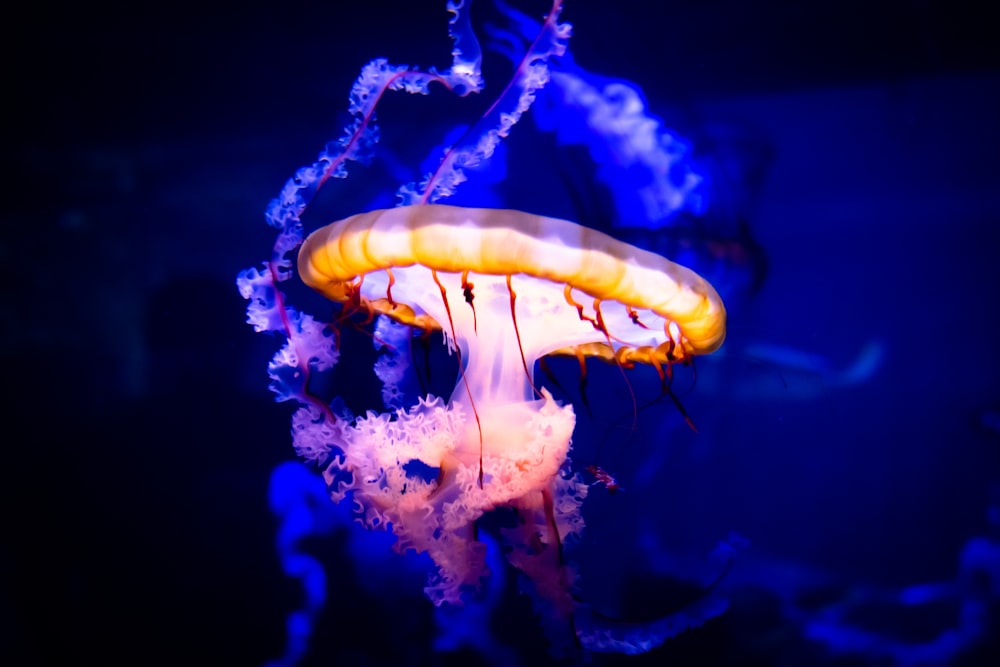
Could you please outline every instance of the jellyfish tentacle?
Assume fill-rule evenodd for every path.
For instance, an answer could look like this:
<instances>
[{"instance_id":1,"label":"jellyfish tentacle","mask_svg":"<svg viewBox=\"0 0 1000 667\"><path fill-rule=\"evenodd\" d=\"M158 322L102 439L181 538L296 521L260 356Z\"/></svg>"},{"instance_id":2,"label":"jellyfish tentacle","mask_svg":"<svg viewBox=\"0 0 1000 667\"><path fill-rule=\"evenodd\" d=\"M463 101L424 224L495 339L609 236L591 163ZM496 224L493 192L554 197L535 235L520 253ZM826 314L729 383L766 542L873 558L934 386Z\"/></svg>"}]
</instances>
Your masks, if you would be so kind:
<instances>
[{"instance_id":1,"label":"jellyfish tentacle","mask_svg":"<svg viewBox=\"0 0 1000 667\"><path fill-rule=\"evenodd\" d=\"M564 289L564 296L568 304L576 309L580 320L590 322L596 330L600 331L600 328L595 318L592 318L584 314L584 306L580 303L576 302L572 297L572 292L573 286L567 283Z\"/></svg>"},{"instance_id":2,"label":"jellyfish tentacle","mask_svg":"<svg viewBox=\"0 0 1000 667\"><path fill-rule=\"evenodd\" d=\"M552 543L549 547L554 549L561 587L569 601L565 606L571 608L577 606L570 592L572 588L572 577L567 570L561 536L556 518L552 493L549 489L542 489L542 494L544 514L548 529L552 536ZM579 644L573 614L569 613L567 619L568 626L578 648Z\"/></svg>"},{"instance_id":3,"label":"jellyfish tentacle","mask_svg":"<svg viewBox=\"0 0 1000 667\"><path fill-rule=\"evenodd\" d=\"M483 430L476 403L463 362L461 347L452 316L446 289L439 278L436 270L432 269L431 274L433 280L439 289L451 331L451 341L456 353L461 379L464 386L476 421L479 438L479 459L478 482L479 488L483 489L484 469L483 449L484 445Z\"/></svg>"},{"instance_id":4,"label":"jellyfish tentacle","mask_svg":"<svg viewBox=\"0 0 1000 667\"><path fill-rule=\"evenodd\" d=\"M668 338L665 342L657 346L656 351L657 355L662 355L668 364L668 375L673 364L678 362L681 360L676 354L678 347L676 341L670 338Z\"/></svg>"},{"instance_id":5,"label":"jellyfish tentacle","mask_svg":"<svg viewBox=\"0 0 1000 667\"><path fill-rule=\"evenodd\" d=\"M594 326L599 332L603 333L610 343L611 334L609 332L606 325L600 308L601 304L601 299L595 297L593 304L593 308L595 313L594 322Z\"/></svg>"},{"instance_id":6,"label":"jellyfish tentacle","mask_svg":"<svg viewBox=\"0 0 1000 667\"><path fill-rule=\"evenodd\" d=\"M347 319L355 313L360 311L363 297L361 290L363 283L364 275L360 275L357 280L350 283L346 288L347 297L344 302L344 307L341 314L341 319Z\"/></svg>"},{"instance_id":7,"label":"jellyfish tentacle","mask_svg":"<svg viewBox=\"0 0 1000 667\"><path fill-rule=\"evenodd\" d=\"M580 393L581 399L589 414L590 412L590 405L586 390L588 382L588 371L586 362L586 358L582 351L577 347L574 351L575 357L577 358L580 369L580 375L578 385L578 389Z\"/></svg>"},{"instance_id":8,"label":"jellyfish tentacle","mask_svg":"<svg viewBox=\"0 0 1000 667\"><path fill-rule=\"evenodd\" d=\"M480 88L484 85L481 74L482 51L477 36L471 25L471 12L465 11L467 2L471 5L471 0L458 0L448 3L447 10L454 15L449 19L449 35L453 41L452 57L453 55L452 75L456 80L456 84L466 77L470 88Z\"/></svg>"},{"instance_id":9,"label":"jellyfish tentacle","mask_svg":"<svg viewBox=\"0 0 1000 667\"><path fill-rule=\"evenodd\" d=\"M427 175L420 184L410 183L400 188L397 194L401 206L416 204L428 204L453 194L456 187L466 180L465 171L490 158L502 139L507 137L513 127L534 102L536 93L548 82L550 77L548 63L550 58L564 54L571 34L571 25L557 22L562 9L562 0L553 0L552 5L533 40L516 65L514 74L504 89L478 121L469 127L461 138L447 150L435 170Z\"/></svg>"},{"instance_id":10,"label":"jellyfish tentacle","mask_svg":"<svg viewBox=\"0 0 1000 667\"><path fill-rule=\"evenodd\" d=\"M644 623L629 623L611 620L596 613L588 605L579 605L574 617L577 636L583 649L595 652L633 655L645 653L661 645L667 640L687 630L701 626L707 621L720 615L728 608L728 601L713 595L708 595L683 609L667 616Z\"/></svg>"},{"instance_id":11,"label":"jellyfish tentacle","mask_svg":"<svg viewBox=\"0 0 1000 667\"><path fill-rule=\"evenodd\" d=\"M512 286L512 276L508 274L506 277L506 284L509 295L511 317L523 369L527 380L531 386L532 390L537 397L542 398L541 392L535 385L525 356L519 328L517 324L516 308L515 304L517 295Z\"/></svg>"},{"instance_id":12,"label":"jellyfish tentacle","mask_svg":"<svg viewBox=\"0 0 1000 667\"><path fill-rule=\"evenodd\" d=\"M539 367L549 381L555 387L562 393L565 394L566 390L549 365L547 356L541 356L537 361Z\"/></svg>"},{"instance_id":13,"label":"jellyfish tentacle","mask_svg":"<svg viewBox=\"0 0 1000 667\"><path fill-rule=\"evenodd\" d=\"M696 434L698 430L693 420L684 407L679 397L673 390L673 379L672 368L673 362L667 364L667 372L668 382L661 381L661 390L662 394L668 396L688 426ZM686 359L683 363L694 368L694 361Z\"/></svg>"},{"instance_id":14,"label":"jellyfish tentacle","mask_svg":"<svg viewBox=\"0 0 1000 667\"><path fill-rule=\"evenodd\" d=\"M461 351L459 347L453 320L451 316L451 311L447 295L447 290L441 282L436 269L431 269L431 276L434 282L440 291L441 299L447 314L452 337L451 344L454 348L459 361L461 361Z\"/></svg>"},{"instance_id":15,"label":"jellyfish tentacle","mask_svg":"<svg viewBox=\"0 0 1000 667\"><path fill-rule=\"evenodd\" d=\"M388 279L388 283L386 289L386 298L389 303L391 308L394 309L396 308L396 304L392 297L391 290L392 287L395 283L395 279L393 274L391 268L385 269Z\"/></svg>"},{"instance_id":16,"label":"jellyfish tentacle","mask_svg":"<svg viewBox=\"0 0 1000 667\"><path fill-rule=\"evenodd\" d=\"M339 314L335 321L334 326L345 324L359 331L364 331L363 327L371 323L376 313L374 305L371 300L362 293L364 275L360 275L357 280L346 287L347 298L343 303ZM363 313L364 319L359 323L354 322L351 318L358 313Z\"/></svg>"},{"instance_id":17,"label":"jellyfish tentacle","mask_svg":"<svg viewBox=\"0 0 1000 667\"><path fill-rule=\"evenodd\" d=\"M473 316L473 329L474 333L478 333L478 326L474 302L474 292L473 294L474 284L468 280L469 270L462 271L461 282L461 286L465 300L471 308Z\"/></svg>"},{"instance_id":18,"label":"jellyfish tentacle","mask_svg":"<svg viewBox=\"0 0 1000 667\"><path fill-rule=\"evenodd\" d=\"M640 321L638 312L631 306L627 304L625 304L626 313L632 321L632 322L641 327L645 329L650 328Z\"/></svg>"},{"instance_id":19,"label":"jellyfish tentacle","mask_svg":"<svg viewBox=\"0 0 1000 667\"><path fill-rule=\"evenodd\" d=\"M608 349L613 351L611 357L618 369L628 390L633 409L633 416L630 431L634 432L637 428L638 418L638 405L634 390L625 371L626 366L622 358L632 350L627 345L620 347L615 351L612 342L612 337L605 323L601 309L601 298L595 298L593 304L595 316L591 321L596 330L604 335ZM578 310L582 316L582 307L577 306ZM615 339L623 343L626 342L619 339Z\"/></svg>"},{"instance_id":20,"label":"jellyfish tentacle","mask_svg":"<svg viewBox=\"0 0 1000 667\"><path fill-rule=\"evenodd\" d=\"M659 360L656 355L651 355L649 364L656 372L661 384L661 391L665 390L667 386L667 375L664 370L663 365ZM669 363L667 368L670 368Z\"/></svg>"}]
</instances>

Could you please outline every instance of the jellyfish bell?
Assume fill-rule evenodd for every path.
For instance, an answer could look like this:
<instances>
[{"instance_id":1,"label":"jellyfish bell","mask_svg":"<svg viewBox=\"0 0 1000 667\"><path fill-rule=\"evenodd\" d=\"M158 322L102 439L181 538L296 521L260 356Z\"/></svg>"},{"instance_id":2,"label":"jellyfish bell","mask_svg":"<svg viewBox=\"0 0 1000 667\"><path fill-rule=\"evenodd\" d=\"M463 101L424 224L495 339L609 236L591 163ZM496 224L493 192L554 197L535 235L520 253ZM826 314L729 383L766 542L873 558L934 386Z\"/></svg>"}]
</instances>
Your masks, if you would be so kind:
<instances>
[{"instance_id":1,"label":"jellyfish bell","mask_svg":"<svg viewBox=\"0 0 1000 667\"><path fill-rule=\"evenodd\" d=\"M474 523L483 513L502 506L515 509L521 526L506 535L512 548L507 558L533 581L540 596L563 618L572 614L571 579L558 552L566 537L583 529L579 509L587 488L566 466L575 420L572 405L561 405L533 382L534 362L547 354L594 356L627 364L667 365L718 349L725 337L725 309L716 291L697 274L663 258L571 222L512 210L474 209L440 205L417 205L359 214L317 230L302 245L298 259L299 275L307 285L348 309L381 314L421 330L441 330L459 359L460 377L448 404L431 397L394 416L371 414L341 428L343 458L335 460L327 479L349 470L355 479L340 492L351 490L369 520L391 523L401 548L428 552L439 568L439 579L427 589L434 602L459 602L461 593L485 574L480 546L475 538ZM435 480L416 479L405 470L414 459L440 471Z\"/></svg>"},{"instance_id":2,"label":"jellyfish bell","mask_svg":"<svg viewBox=\"0 0 1000 667\"><path fill-rule=\"evenodd\" d=\"M713 286L692 271L662 257L568 221L511 210L479 209L440 205L419 205L362 213L324 227L310 235L300 250L298 263L301 280L328 298L340 302L363 302L365 308L422 329L442 329L469 365L468 381L481 387L485 402L530 398L532 361L543 355L577 349L585 354L606 357L609 350L631 361L671 363L716 350L725 338L725 309ZM514 370L527 375L514 381Z\"/></svg>"}]
</instances>

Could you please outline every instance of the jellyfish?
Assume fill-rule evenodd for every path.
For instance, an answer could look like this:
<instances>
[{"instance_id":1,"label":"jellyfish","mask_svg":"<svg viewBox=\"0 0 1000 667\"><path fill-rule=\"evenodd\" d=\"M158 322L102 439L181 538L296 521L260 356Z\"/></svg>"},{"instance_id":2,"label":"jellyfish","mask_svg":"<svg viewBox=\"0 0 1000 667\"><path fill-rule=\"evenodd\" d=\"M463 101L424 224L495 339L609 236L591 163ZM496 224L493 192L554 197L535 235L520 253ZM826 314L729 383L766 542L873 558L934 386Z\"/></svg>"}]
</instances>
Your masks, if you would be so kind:
<instances>
[{"instance_id":1,"label":"jellyfish","mask_svg":"<svg viewBox=\"0 0 1000 667\"><path fill-rule=\"evenodd\" d=\"M566 468L575 421L572 405L560 405L545 388L534 385L534 365L540 357L552 354L605 357L625 366L641 362L663 367L718 349L725 335L725 309L714 289L697 274L670 261L574 223L513 210L472 209L430 204L361 213L318 230L307 238L297 257L301 280L330 299L367 315L380 314L424 331L440 330L459 361L460 377L450 400L422 399L413 408L380 415L373 413L329 431L329 445L342 452L325 471L335 498L351 492L369 527L390 524L401 549L429 553L439 570L426 591L435 603L460 603L463 591L476 587L484 574L484 547L476 538L476 521L487 511L508 507L518 515L516 526L505 531L511 563L527 576L553 615L567 619L573 616L572 575L561 557L561 545L583 529L579 510L587 487ZM408 472L416 461L435 472L432 479Z\"/></svg>"},{"instance_id":2,"label":"jellyfish","mask_svg":"<svg viewBox=\"0 0 1000 667\"><path fill-rule=\"evenodd\" d=\"M551 354L600 359L625 369L647 363L668 379L672 366L715 351L725 339L726 310L716 290L692 270L573 222L515 210L459 207L434 203L464 182L468 170L488 159L548 81L548 60L564 53L570 26L557 22L562 2L556 0L499 100L442 156L439 166L420 183L399 188L400 207L363 212L304 235L301 217L317 190L330 178L347 176L346 162L364 160L375 147L374 106L388 90L427 93L434 82L461 96L481 89L478 43L468 21L467 3L450 3L453 66L445 72L392 66L380 59L365 67L350 97L354 123L309 166L299 170L268 210L268 222L280 230L270 262L242 273L236 282L249 304L247 320L259 330L283 333L286 342L268 368L276 398L301 404L291 419L295 451L321 468L333 501L349 499L365 527L392 531L396 551L428 554L435 567L424 590L434 605L460 605L489 575L487 548L480 534L482 518L489 513L504 515L499 531L507 561L523 575L553 647L629 652L646 651L668 636L718 613L717 604L646 628L616 632L601 628L580 597L564 546L583 535L582 508L589 486L572 467L570 452L576 421L573 406L556 400L535 378L535 362ZM339 329L349 321L360 327L372 321L388 355L375 365L388 411L354 416L312 390L312 376L331 370L341 357ZM408 341L437 331L457 361L458 376L449 398L427 395L407 407L398 388ZM325 322L291 308L278 284L295 277L341 307L338 317Z\"/></svg>"}]
</instances>

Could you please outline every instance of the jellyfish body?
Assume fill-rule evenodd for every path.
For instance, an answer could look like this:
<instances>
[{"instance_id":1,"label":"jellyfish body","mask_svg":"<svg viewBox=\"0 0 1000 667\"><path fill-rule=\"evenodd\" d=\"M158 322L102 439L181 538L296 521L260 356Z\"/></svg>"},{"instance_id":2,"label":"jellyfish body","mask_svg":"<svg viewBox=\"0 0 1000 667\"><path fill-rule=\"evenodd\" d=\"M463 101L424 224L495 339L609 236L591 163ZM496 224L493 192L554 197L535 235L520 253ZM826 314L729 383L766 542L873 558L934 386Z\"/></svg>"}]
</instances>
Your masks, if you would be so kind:
<instances>
[{"instance_id":1,"label":"jellyfish body","mask_svg":"<svg viewBox=\"0 0 1000 667\"><path fill-rule=\"evenodd\" d=\"M326 473L337 497L351 491L369 526L391 524L400 548L429 553L439 570L426 591L436 603L455 602L485 574L483 545L476 539L475 521L486 512L503 506L515 510L518 524L504 533L510 547L508 559L530 579L553 617L569 619L576 606L571 594L573 576L561 556L561 545L584 527L579 509L588 488L567 466L575 418L572 406L558 404L545 389L536 388L532 372L537 358L550 354L592 355L625 363L671 364L718 348L725 335L725 309L714 289L693 272L667 260L571 222L514 211L422 205L363 213L322 228L305 240L297 264L303 281L330 299L362 312L381 314L423 330L440 329L460 360L460 376L450 402L431 397L393 415L372 413L332 431L331 444L341 451ZM431 480L410 472L415 460L439 473Z\"/></svg>"}]
</instances>

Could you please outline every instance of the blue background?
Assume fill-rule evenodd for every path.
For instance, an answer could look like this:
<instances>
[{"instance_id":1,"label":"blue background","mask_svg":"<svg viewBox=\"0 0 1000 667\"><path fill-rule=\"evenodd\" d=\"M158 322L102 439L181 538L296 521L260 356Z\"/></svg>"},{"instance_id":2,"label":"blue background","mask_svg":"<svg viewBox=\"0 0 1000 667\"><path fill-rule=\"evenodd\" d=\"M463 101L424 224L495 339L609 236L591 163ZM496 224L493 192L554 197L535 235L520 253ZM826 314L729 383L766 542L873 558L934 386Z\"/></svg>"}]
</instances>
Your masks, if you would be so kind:
<instances>
[{"instance_id":1,"label":"blue background","mask_svg":"<svg viewBox=\"0 0 1000 667\"><path fill-rule=\"evenodd\" d=\"M671 612L685 598L671 583L684 561L697 561L732 530L752 542L724 582L734 606L726 616L633 662L673 659L678 664L839 664L841 640L809 641L807 622L847 599L857 601L851 624L879 637L925 644L958 621L955 600L914 613L883 601L918 583L956 581L962 545L991 530L986 509L1000 503L1000 358L996 343L1000 194L1000 53L982 7L944 2L568 3L562 18L575 26L570 48L581 67L642 85L652 111L686 138L712 172L713 235L728 237L742 224L752 266L702 268L721 273L731 316L726 348L682 377L684 405L700 428L695 435L662 398L635 417L618 369L592 367L590 416L580 403L576 455L611 470L626 489L612 496L596 486L584 510L589 529L577 551L585 598L636 618ZM252 333L233 283L236 273L265 259L273 239L261 213L291 173L342 131L347 94L360 66L372 58L444 68L449 52L442 2L369 2L347 8L306 2L31 7L5 46L10 72L2 249L7 291L1 304L8 430L3 442L2 645L21 664L45 664L68 657L98 656L106 663L150 664L211 657L223 664L258 664L282 652L285 617L300 593L280 571L267 497L269 471L291 457L287 407L270 402L264 369L279 340ZM387 557L384 570L398 575L376 592L352 580L359 568L345 527L308 545L330 572L330 596L307 664L415 664L479 659L436 654L427 647L433 624L420 590L423 577ZM613 217L584 151L558 145L524 118L508 141L502 203L610 229ZM487 58L487 91L477 100L396 96L380 112L385 151L416 178L420 162L454 124L473 121L507 80L503 61ZM377 165L329 186L306 224L316 226L358 210L394 190L391 168ZM492 630L528 665L547 650L526 603L511 592ZM629 376L641 402L657 399L657 382L640 369ZM854 383L842 376L867 350L878 363ZM566 388L576 386L572 364L556 368ZM995 645L959 664L986 664ZM537 17L548 7L536 2L519 8ZM494 16L481 1L477 23Z\"/></svg>"}]
</instances>

